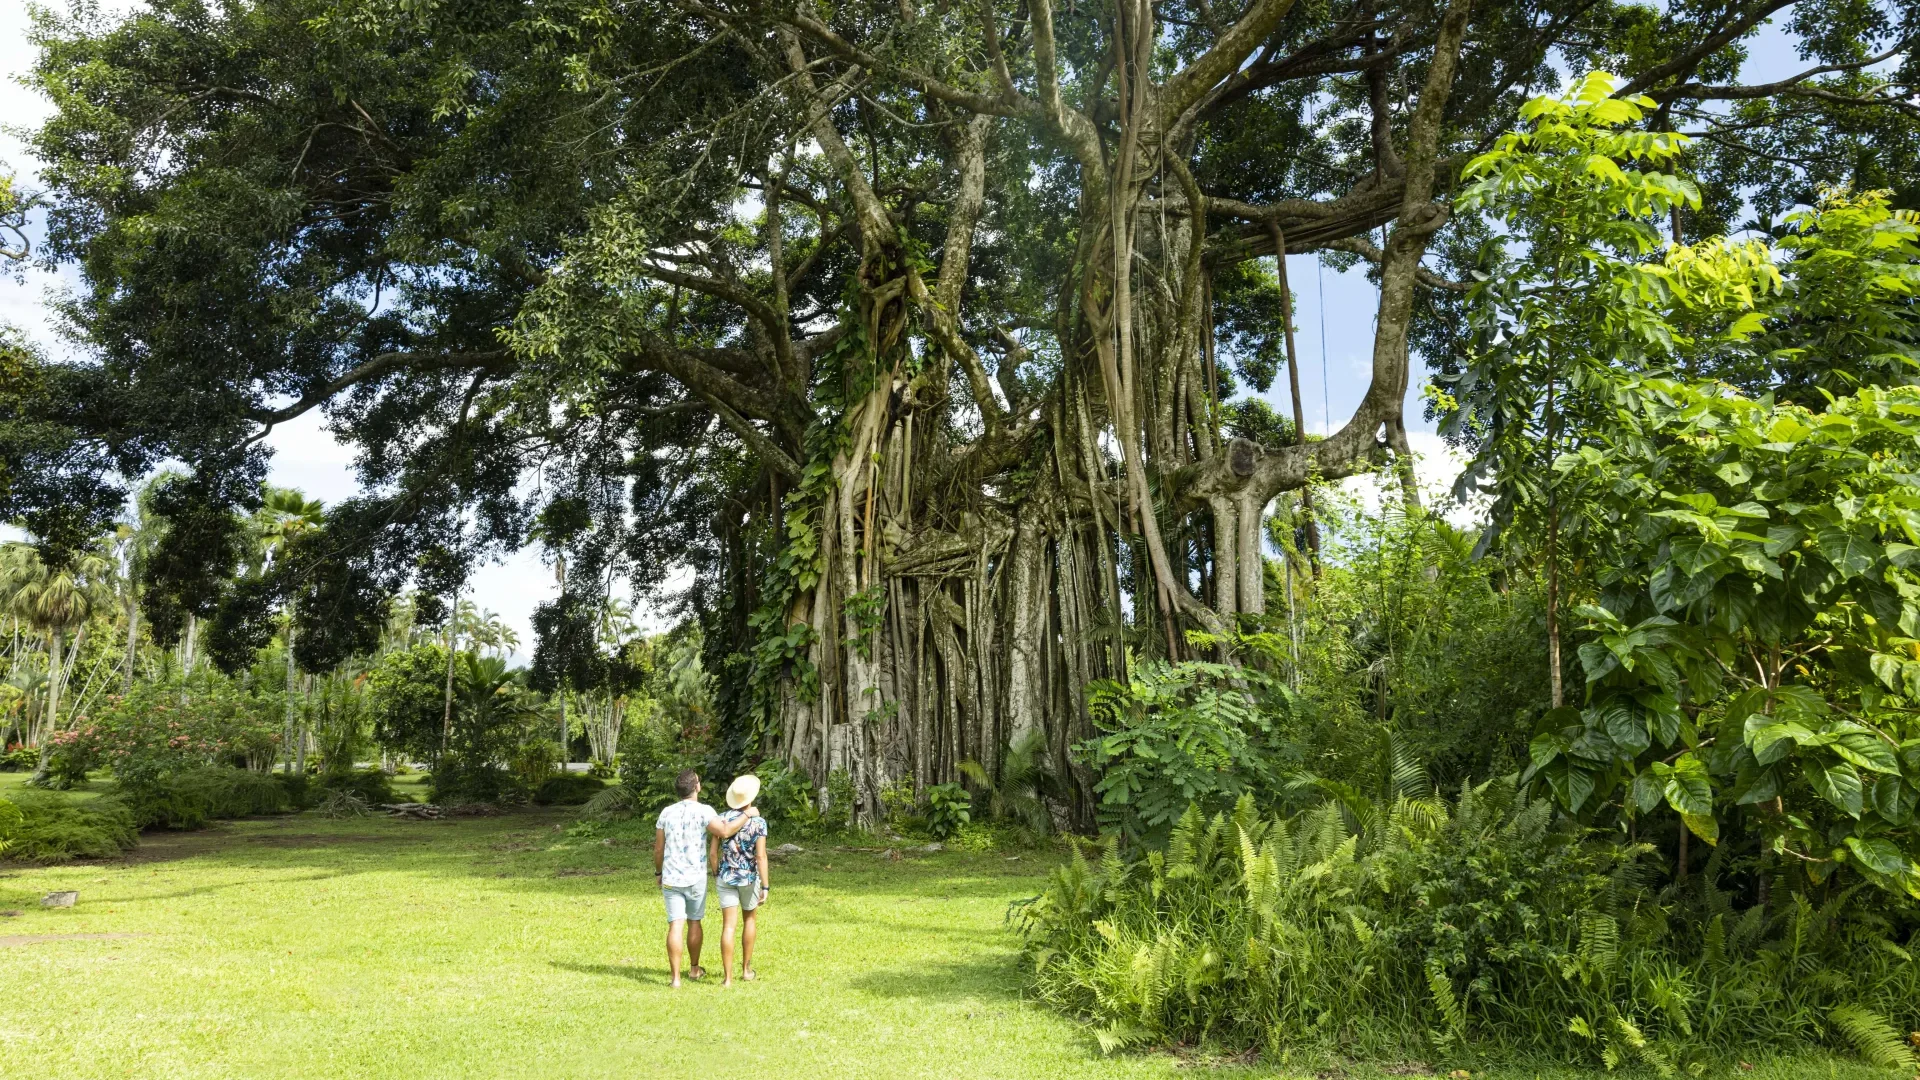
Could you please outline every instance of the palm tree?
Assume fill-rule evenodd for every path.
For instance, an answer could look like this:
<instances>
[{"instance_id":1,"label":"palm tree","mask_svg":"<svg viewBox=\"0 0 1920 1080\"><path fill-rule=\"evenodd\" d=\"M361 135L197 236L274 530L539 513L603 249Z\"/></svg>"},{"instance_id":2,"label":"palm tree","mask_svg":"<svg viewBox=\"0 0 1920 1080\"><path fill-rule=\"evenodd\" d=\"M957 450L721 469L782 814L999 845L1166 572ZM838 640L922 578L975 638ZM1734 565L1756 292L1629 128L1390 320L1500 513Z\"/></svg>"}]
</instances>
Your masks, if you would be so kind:
<instances>
[{"instance_id":1,"label":"palm tree","mask_svg":"<svg viewBox=\"0 0 1920 1080\"><path fill-rule=\"evenodd\" d=\"M324 520L324 505L318 500L309 500L299 490L262 485L262 506L254 513L254 529L256 538L257 568L264 573L288 547L304 534L321 526ZM304 773L305 744L304 731L298 730L296 698L297 665L294 657L295 605L291 594L284 605L286 661L286 735L290 748L298 741L292 768Z\"/></svg>"},{"instance_id":2,"label":"palm tree","mask_svg":"<svg viewBox=\"0 0 1920 1080\"><path fill-rule=\"evenodd\" d=\"M521 690L517 672L509 669L504 659L471 652L458 653L457 703L465 728L469 752L485 744L492 729L502 724L523 721L535 710Z\"/></svg>"},{"instance_id":3,"label":"palm tree","mask_svg":"<svg viewBox=\"0 0 1920 1080\"><path fill-rule=\"evenodd\" d=\"M46 637L49 657L47 703L38 738L42 752L32 780L36 784L46 777L50 748L45 737L58 729L60 696L66 673L67 633L76 629L81 633L95 610L112 603L113 562L93 548L82 550L65 566L48 567L32 544L11 541L0 548L0 602L9 612Z\"/></svg>"},{"instance_id":4,"label":"palm tree","mask_svg":"<svg viewBox=\"0 0 1920 1080\"><path fill-rule=\"evenodd\" d=\"M118 565L120 583L123 589L127 616L127 636L123 664L121 693L130 693L137 651L140 616L140 581L148 560L165 526L152 511L146 492L154 490L157 479L149 483L137 499L130 520L121 522L116 528L112 542L115 561Z\"/></svg>"}]
</instances>

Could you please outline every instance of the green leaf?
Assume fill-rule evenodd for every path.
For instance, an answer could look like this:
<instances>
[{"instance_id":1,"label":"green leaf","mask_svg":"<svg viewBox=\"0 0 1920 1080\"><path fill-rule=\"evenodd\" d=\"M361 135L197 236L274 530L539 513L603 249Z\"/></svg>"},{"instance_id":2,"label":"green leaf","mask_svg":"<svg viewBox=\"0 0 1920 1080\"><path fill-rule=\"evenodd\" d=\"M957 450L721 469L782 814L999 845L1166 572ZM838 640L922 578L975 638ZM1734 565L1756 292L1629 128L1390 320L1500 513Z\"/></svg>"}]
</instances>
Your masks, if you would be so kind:
<instances>
[{"instance_id":1,"label":"green leaf","mask_svg":"<svg viewBox=\"0 0 1920 1080\"><path fill-rule=\"evenodd\" d=\"M1595 786L1593 774L1567 758L1563 758L1539 772L1545 778L1557 801L1569 812L1577 813L1591 796Z\"/></svg>"},{"instance_id":2,"label":"green leaf","mask_svg":"<svg viewBox=\"0 0 1920 1080\"><path fill-rule=\"evenodd\" d=\"M1913 791L1897 777L1877 778L1872 787L1872 803L1876 814L1891 825L1904 827L1912 818L1916 800Z\"/></svg>"},{"instance_id":3,"label":"green leaf","mask_svg":"<svg viewBox=\"0 0 1920 1080\"><path fill-rule=\"evenodd\" d=\"M1715 818L1705 815L1681 814L1682 821L1691 832L1710 845L1717 845L1718 837L1718 825Z\"/></svg>"},{"instance_id":4,"label":"green leaf","mask_svg":"<svg viewBox=\"0 0 1920 1080\"><path fill-rule=\"evenodd\" d=\"M1624 756L1634 757L1649 747L1651 741L1646 721L1631 707L1616 703L1604 710L1605 729L1609 737Z\"/></svg>"},{"instance_id":5,"label":"green leaf","mask_svg":"<svg viewBox=\"0 0 1920 1080\"><path fill-rule=\"evenodd\" d=\"M1770 525L1766 533L1768 540L1765 549L1769 556L1777 558L1801 542L1807 535L1806 530L1796 524L1785 523Z\"/></svg>"},{"instance_id":6,"label":"green leaf","mask_svg":"<svg viewBox=\"0 0 1920 1080\"><path fill-rule=\"evenodd\" d=\"M1889 840L1879 837L1864 840L1850 835L1845 841L1846 847L1862 865L1878 873L1891 876L1906 873L1911 864L1902 851Z\"/></svg>"},{"instance_id":7,"label":"green leaf","mask_svg":"<svg viewBox=\"0 0 1920 1080\"><path fill-rule=\"evenodd\" d=\"M1780 776L1778 770L1770 768L1758 768L1753 770L1744 788L1735 799L1736 805L1750 805L1770 801L1780 794Z\"/></svg>"},{"instance_id":8,"label":"green leaf","mask_svg":"<svg viewBox=\"0 0 1920 1080\"><path fill-rule=\"evenodd\" d=\"M1823 528L1819 533L1817 544L1823 556L1845 578L1855 577L1868 571L1884 553L1880 545L1854 531L1838 528Z\"/></svg>"},{"instance_id":9,"label":"green leaf","mask_svg":"<svg viewBox=\"0 0 1920 1080\"><path fill-rule=\"evenodd\" d=\"M1856 724L1848 724L1835 732L1831 747L1834 753L1856 766L1873 772L1898 776L1901 771L1893 748L1871 730Z\"/></svg>"},{"instance_id":10,"label":"green leaf","mask_svg":"<svg viewBox=\"0 0 1920 1080\"><path fill-rule=\"evenodd\" d=\"M1631 787L1631 797L1637 809L1642 813L1649 812L1659 805L1663 797L1662 785L1652 772L1648 771L1637 774Z\"/></svg>"},{"instance_id":11,"label":"green leaf","mask_svg":"<svg viewBox=\"0 0 1920 1080\"><path fill-rule=\"evenodd\" d=\"M1870 667L1874 675L1889 689L1897 693L1901 690L1904 660L1900 657L1884 653L1873 653L1870 658Z\"/></svg>"},{"instance_id":12,"label":"green leaf","mask_svg":"<svg viewBox=\"0 0 1920 1080\"><path fill-rule=\"evenodd\" d=\"M1863 787L1860 777L1852 765L1844 762L1831 763L1822 768L1816 761L1809 760L1803 763L1804 775L1817 794L1852 817L1858 818L1863 810Z\"/></svg>"},{"instance_id":13,"label":"green leaf","mask_svg":"<svg viewBox=\"0 0 1920 1080\"><path fill-rule=\"evenodd\" d=\"M1773 718L1757 713L1747 718L1745 740L1749 749L1761 765L1769 765L1784 759L1795 746L1814 739L1815 733L1798 722L1768 722Z\"/></svg>"},{"instance_id":14,"label":"green leaf","mask_svg":"<svg viewBox=\"0 0 1920 1080\"><path fill-rule=\"evenodd\" d=\"M1657 762L1651 769L1664 783L1664 793L1669 804L1680 814L1711 818L1713 807L1713 792L1705 764L1691 752L1682 754L1671 767Z\"/></svg>"},{"instance_id":15,"label":"green leaf","mask_svg":"<svg viewBox=\"0 0 1920 1080\"><path fill-rule=\"evenodd\" d=\"M1729 486L1738 487L1745 484L1752 476L1752 470L1742 462L1734 461L1719 466L1714 472Z\"/></svg>"}]
</instances>

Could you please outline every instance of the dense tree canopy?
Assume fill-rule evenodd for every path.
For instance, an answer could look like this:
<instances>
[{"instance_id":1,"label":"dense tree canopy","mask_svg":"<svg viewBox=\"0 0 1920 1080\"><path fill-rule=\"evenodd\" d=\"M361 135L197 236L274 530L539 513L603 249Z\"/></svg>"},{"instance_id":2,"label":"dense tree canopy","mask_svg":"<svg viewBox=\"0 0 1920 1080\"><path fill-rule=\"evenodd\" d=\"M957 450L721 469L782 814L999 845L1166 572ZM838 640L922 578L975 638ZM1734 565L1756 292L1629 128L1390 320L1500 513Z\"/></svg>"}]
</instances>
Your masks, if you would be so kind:
<instances>
[{"instance_id":1,"label":"dense tree canopy","mask_svg":"<svg viewBox=\"0 0 1920 1080\"><path fill-rule=\"evenodd\" d=\"M267 608L219 589L225 525L257 500L268 430L315 410L357 450L365 492L289 547L265 589L294 601L306 663L324 668L376 636L386 597L406 584L451 600L476 560L535 539L565 559L565 589L543 626L574 627L616 580L654 590L673 566L689 565L731 745L790 758L817 776L845 767L870 808L891 776L940 781L1037 731L1085 808L1091 780L1068 767L1067 746L1086 735L1086 683L1125 674L1129 653L1182 658L1266 607L1263 513L1277 495L1408 457L1403 406L1415 353L1451 375L1468 369L1467 282L1498 260L1493 217L1451 209L1466 166L1569 70L1613 70L1616 97L1647 96L1641 130L1695 135L1690 198L1672 228L1696 239L1812 201L1822 183L1907 190L1916 174L1910 4L1833 0L1742 0L1647 7L1591 0L1170 3L761 4L584 0L438 5L369 0L154 1L123 21L49 17L34 78L58 109L33 139L48 168L52 258L78 264L85 284L65 312L89 348L72 364L33 360L6 400L7 505L59 549L116 506L118 485L174 458L192 468L160 511L181 543L151 563L149 596L200 618ZM1255 261L1279 250L1367 262L1380 285L1370 385L1354 415L1323 440L1303 440L1296 380L1291 417L1251 399L1291 366L1281 285ZM1745 43L1770 18L1799 40L1806 68L1779 81L1742 82ZM545 669L588 672L550 651Z\"/></svg>"}]
</instances>

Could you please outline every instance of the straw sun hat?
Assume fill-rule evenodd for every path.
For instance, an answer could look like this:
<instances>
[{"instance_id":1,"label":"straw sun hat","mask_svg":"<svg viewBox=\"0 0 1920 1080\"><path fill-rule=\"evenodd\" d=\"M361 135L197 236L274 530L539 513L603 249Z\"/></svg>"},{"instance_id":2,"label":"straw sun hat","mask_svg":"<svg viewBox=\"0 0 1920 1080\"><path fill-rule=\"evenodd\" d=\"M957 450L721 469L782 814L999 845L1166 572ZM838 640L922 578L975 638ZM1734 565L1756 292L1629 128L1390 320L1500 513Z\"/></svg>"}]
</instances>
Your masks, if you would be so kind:
<instances>
[{"instance_id":1,"label":"straw sun hat","mask_svg":"<svg viewBox=\"0 0 1920 1080\"><path fill-rule=\"evenodd\" d=\"M731 809L742 809L752 804L759 794L761 782L757 776L750 774L743 774L732 782L726 792L726 802Z\"/></svg>"}]
</instances>

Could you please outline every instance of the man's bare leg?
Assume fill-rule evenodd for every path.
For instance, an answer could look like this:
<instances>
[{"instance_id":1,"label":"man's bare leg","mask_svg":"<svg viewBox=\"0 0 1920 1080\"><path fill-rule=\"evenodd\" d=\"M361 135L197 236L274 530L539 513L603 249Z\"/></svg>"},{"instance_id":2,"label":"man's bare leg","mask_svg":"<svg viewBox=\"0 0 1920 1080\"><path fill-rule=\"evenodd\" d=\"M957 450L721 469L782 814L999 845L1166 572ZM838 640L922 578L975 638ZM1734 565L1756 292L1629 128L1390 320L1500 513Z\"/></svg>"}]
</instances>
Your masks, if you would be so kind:
<instances>
[{"instance_id":1,"label":"man's bare leg","mask_svg":"<svg viewBox=\"0 0 1920 1080\"><path fill-rule=\"evenodd\" d=\"M723 933L721 944L723 964L723 988L733 986L734 934L740 911L737 907L722 907Z\"/></svg>"},{"instance_id":2,"label":"man's bare leg","mask_svg":"<svg viewBox=\"0 0 1920 1080\"><path fill-rule=\"evenodd\" d=\"M705 972L700 963L703 935L702 921L689 919L687 926L688 976L697 979L704 977Z\"/></svg>"},{"instance_id":3,"label":"man's bare leg","mask_svg":"<svg viewBox=\"0 0 1920 1080\"><path fill-rule=\"evenodd\" d=\"M742 934L742 979L753 980L755 976L752 960L757 927L757 911L749 911L745 913Z\"/></svg>"},{"instance_id":4,"label":"man's bare leg","mask_svg":"<svg viewBox=\"0 0 1920 1080\"><path fill-rule=\"evenodd\" d=\"M677 988L681 985L681 973L683 946L682 937L686 924L684 920L674 920L669 923L666 940L666 946L670 969L670 987Z\"/></svg>"}]
</instances>

